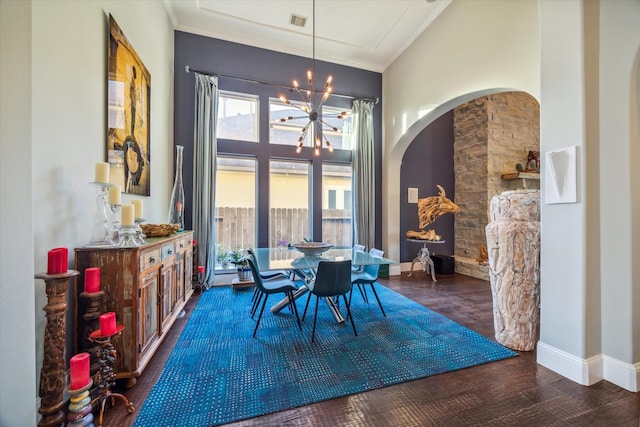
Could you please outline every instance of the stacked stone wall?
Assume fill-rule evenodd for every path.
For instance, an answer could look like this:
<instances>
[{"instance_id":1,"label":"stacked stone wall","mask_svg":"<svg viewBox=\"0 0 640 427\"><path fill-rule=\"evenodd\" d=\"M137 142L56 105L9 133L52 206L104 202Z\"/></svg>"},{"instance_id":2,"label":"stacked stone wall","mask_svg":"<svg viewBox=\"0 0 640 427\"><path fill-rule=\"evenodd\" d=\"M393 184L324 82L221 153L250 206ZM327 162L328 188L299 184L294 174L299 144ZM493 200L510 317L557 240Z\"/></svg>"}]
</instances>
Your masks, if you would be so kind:
<instances>
[{"instance_id":1,"label":"stacked stone wall","mask_svg":"<svg viewBox=\"0 0 640 427\"><path fill-rule=\"evenodd\" d=\"M473 100L454 109L454 151L455 201L460 207L461 211L455 215L455 245L456 271L461 273L488 280L488 269L483 266L478 267L476 260L480 254L480 246L486 246L485 228L489 221L489 209L491 198L505 190L512 190L524 187L525 182L519 179L510 181L502 180L501 175L506 172L515 172L517 162L525 165L529 151L539 151L539 104L534 98L524 92L504 92ZM527 188L539 189L539 181L526 180Z\"/></svg>"}]
</instances>

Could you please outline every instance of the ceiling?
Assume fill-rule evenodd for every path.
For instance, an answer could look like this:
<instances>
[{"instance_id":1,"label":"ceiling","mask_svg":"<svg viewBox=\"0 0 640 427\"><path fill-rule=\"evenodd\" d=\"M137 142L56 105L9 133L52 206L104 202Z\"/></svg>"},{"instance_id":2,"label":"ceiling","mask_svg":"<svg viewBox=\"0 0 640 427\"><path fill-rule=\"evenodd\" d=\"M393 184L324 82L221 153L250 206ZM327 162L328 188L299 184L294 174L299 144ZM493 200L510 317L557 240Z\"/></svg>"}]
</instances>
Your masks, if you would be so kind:
<instances>
[{"instance_id":1,"label":"ceiling","mask_svg":"<svg viewBox=\"0 0 640 427\"><path fill-rule=\"evenodd\" d=\"M315 59L382 73L442 12L453 0L315 0ZM176 30L192 33L299 56L312 57L314 49L313 25L314 17L314 0L164 0ZM292 14L306 18L305 28L290 23Z\"/></svg>"}]
</instances>

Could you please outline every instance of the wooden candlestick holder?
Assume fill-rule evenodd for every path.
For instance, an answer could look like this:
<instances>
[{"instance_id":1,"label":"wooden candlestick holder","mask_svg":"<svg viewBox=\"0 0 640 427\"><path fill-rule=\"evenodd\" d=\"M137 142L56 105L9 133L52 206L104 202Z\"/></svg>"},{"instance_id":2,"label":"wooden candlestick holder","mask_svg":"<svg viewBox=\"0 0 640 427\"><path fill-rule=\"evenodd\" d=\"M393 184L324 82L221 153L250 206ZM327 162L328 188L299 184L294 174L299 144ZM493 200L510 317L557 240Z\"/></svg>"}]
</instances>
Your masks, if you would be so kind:
<instances>
[{"instance_id":1,"label":"wooden candlestick holder","mask_svg":"<svg viewBox=\"0 0 640 427\"><path fill-rule=\"evenodd\" d=\"M84 351L90 354L90 374L93 379L100 367L100 360L99 355L100 345L90 338L90 334L94 331L100 328L99 317L102 313L101 305L104 294L105 295L104 291L99 291L94 293L81 292L79 297L84 300L85 313L83 315L84 323L82 333L82 343ZM96 396L96 389L95 384L91 391L92 398Z\"/></svg>"},{"instance_id":2,"label":"wooden candlestick holder","mask_svg":"<svg viewBox=\"0 0 640 427\"><path fill-rule=\"evenodd\" d=\"M39 395L41 399L39 412L43 416L37 426L42 427L63 426L65 421L63 392L66 386L66 379L65 375L66 367L65 358L66 332L65 317L67 305L66 300L66 294L71 278L80 274L75 270L69 270L64 273L56 274L39 273L35 275L35 279L44 279L46 286L45 290L47 297L47 303L43 309L46 313L47 323L44 334L44 354L40 377Z\"/></svg>"},{"instance_id":3,"label":"wooden candlestick holder","mask_svg":"<svg viewBox=\"0 0 640 427\"><path fill-rule=\"evenodd\" d=\"M119 336L124 328L123 325L119 325L115 333L108 335L101 335L100 329L94 331L90 334L89 339L96 342L100 347L99 353L100 367L95 377L97 392L97 396L91 401L91 405L100 405L100 410L98 418L98 427L102 427L103 417L106 403L110 400L112 407L115 402L115 397L123 401L129 414L133 413L134 409L134 405L122 394L112 392L111 389L115 383L116 377L113 367L117 357L117 353L112 341Z\"/></svg>"}]
</instances>

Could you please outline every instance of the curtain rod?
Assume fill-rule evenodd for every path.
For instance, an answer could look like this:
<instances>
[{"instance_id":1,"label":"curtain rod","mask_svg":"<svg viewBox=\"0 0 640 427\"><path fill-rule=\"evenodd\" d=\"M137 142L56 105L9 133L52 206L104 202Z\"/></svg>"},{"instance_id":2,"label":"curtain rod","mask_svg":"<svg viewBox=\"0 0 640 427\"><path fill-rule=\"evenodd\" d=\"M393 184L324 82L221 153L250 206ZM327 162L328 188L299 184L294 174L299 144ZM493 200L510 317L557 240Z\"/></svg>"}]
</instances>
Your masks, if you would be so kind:
<instances>
[{"instance_id":1,"label":"curtain rod","mask_svg":"<svg viewBox=\"0 0 640 427\"><path fill-rule=\"evenodd\" d=\"M188 73L193 72L205 75L211 76L222 77L246 82L259 84L269 86L273 86L291 90L295 90L295 88L288 86L275 83L261 81L244 78L216 73L208 72L195 69L191 68L189 65L185 65L185 71ZM357 97L349 95L340 94L336 93L331 93L331 97L332 96L351 99L360 99L368 101L378 103L380 98ZM316 91L316 93L320 93L322 91Z\"/></svg>"}]
</instances>

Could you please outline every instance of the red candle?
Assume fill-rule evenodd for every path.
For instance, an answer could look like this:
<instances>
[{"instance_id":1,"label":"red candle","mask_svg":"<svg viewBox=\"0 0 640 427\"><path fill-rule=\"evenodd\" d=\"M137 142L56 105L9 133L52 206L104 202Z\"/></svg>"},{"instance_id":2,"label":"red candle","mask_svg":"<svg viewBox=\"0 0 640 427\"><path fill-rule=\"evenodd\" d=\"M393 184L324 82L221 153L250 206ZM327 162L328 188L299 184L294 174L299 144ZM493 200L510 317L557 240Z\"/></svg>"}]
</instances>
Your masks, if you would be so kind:
<instances>
[{"instance_id":1,"label":"red candle","mask_svg":"<svg viewBox=\"0 0 640 427\"><path fill-rule=\"evenodd\" d=\"M68 248L54 248L48 252L48 265L47 274L59 274L67 272L68 256Z\"/></svg>"},{"instance_id":2,"label":"red candle","mask_svg":"<svg viewBox=\"0 0 640 427\"><path fill-rule=\"evenodd\" d=\"M100 324L100 332L102 336L113 335L116 331L116 323L115 312L108 312L103 314L99 316Z\"/></svg>"},{"instance_id":3,"label":"red candle","mask_svg":"<svg viewBox=\"0 0 640 427\"><path fill-rule=\"evenodd\" d=\"M97 267L90 268L85 268L85 275L84 279L85 279L84 291L87 293L95 293L100 291L100 274L101 270Z\"/></svg>"},{"instance_id":4,"label":"red candle","mask_svg":"<svg viewBox=\"0 0 640 427\"><path fill-rule=\"evenodd\" d=\"M69 388L72 390L76 390L86 386L90 381L90 354L85 352L77 354L71 357L70 362L70 384Z\"/></svg>"},{"instance_id":5,"label":"red candle","mask_svg":"<svg viewBox=\"0 0 640 427\"><path fill-rule=\"evenodd\" d=\"M204 273L204 266L198 266L198 272L200 273Z\"/></svg>"}]
</instances>

